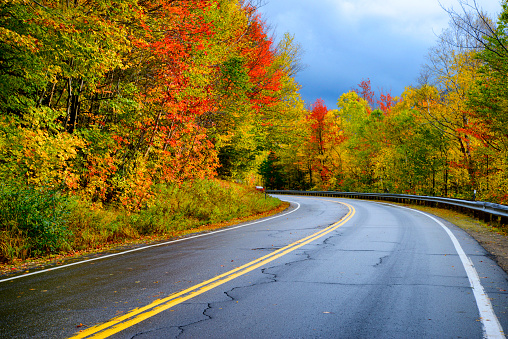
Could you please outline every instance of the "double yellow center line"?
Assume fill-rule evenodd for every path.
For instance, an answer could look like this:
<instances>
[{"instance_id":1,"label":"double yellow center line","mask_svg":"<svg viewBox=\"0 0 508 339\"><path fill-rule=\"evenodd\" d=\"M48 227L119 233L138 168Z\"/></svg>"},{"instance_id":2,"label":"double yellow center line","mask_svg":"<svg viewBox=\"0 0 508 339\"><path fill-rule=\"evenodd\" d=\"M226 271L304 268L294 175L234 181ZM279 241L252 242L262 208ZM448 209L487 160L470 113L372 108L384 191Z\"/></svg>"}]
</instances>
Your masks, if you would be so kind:
<instances>
[{"instance_id":1,"label":"double yellow center line","mask_svg":"<svg viewBox=\"0 0 508 339\"><path fill-rule=\"evenodd\" d=\"M73 338L105 338L141 322L159 313L169 309L177 305L245 274L258 268L299 248L332 232L350 220L355 213L354 209L351 205L344 203L339 203L348 207L348 212L341 220L322 230L262 257L232 270L177 293L172 294L166 298L157 300L146 306L135 309L121 316L114 318L107 322L97 326L91 327L76 334Z\"/></svg>"}]
</instances>

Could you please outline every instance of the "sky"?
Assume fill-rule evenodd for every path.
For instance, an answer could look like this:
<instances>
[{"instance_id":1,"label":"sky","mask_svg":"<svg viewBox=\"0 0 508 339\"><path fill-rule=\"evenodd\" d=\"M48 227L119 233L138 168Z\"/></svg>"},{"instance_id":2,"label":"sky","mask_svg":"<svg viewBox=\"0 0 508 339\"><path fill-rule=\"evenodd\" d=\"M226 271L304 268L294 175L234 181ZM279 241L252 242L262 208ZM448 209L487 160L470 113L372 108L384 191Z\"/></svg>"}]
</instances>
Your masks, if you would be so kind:
<instances>
[{"instance_id":1,"label":"sky","mask_svg":"<svg viewBox=\"0 0 508 339\"><path fill-rule=\"evenodd\" d=\"M399 96L407 86L416 85L421 68L426 61L429 49L436 44L438 35L449 26L449 16L441 6L459 11L460 7L458 0L273 0L263 0L258 10L271 30L276 42L287 32L293 35L303 51L301 63L305 68L297 74L296 79L302 87L301 94L307 105L319 98L323 99L329 109L336 109L338 97L354 88L363 80L370 79L372 88L376 94L390 92L392 96ZM495 19L501 10L500 0L476 0L477 4Z\"/></svg>"}]
</instances>

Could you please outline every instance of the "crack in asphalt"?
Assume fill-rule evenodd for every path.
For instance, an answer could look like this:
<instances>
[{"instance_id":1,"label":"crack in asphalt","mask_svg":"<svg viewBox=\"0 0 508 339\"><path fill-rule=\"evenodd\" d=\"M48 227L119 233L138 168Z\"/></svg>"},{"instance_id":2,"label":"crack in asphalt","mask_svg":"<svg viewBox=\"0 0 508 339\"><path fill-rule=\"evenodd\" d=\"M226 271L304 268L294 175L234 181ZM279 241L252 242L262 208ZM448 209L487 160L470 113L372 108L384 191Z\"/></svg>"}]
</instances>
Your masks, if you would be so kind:
<instances>
[{"instance_id":1,"label":"crack in asphalt","mask_svg":"<svg viewBox=\"0 0 508 339\"><path fill-rule=\"evenodd\" d=\"M285 266L289 266L315 259L312 258L313 252L316 252L316 248L321 249L338 246L332 243L332 238L341 235L337 234L328 237L315 245L313 249L306 250L296 254L299 257L293 260L261 269L261 273L269 278L267 280L263 279L258 282L249 284L242 286L236 286L228 290L223 292L230 300L229 302L238 302L237 297L234 296L234 292L242 289L255 287L266 284L277 283L291 283L330 286L355 287L368 286L387 287L389 288L402 286L407 287L426 287L449 288L458 288L466 290L470 290L469 286L444 285L420 283L386 283L382 284L366 283L356 283L316 281L282 280L277 274L270 271ZM176 337L182 336L189 327L199 323L214 319L207 312L213 308L213 303L208 303L202 314L207 318L198 321L184 325L178 326L180 333ZM347 252L373 252L390 253L380 258L373 267L377 267L383 264L385 259L389 257L391 252L374 250L351 250L337 249L335 250ZM251 250L274 250L280 248L272 247L270 248L256 248Z\"/></svg>"},{"instance_id":2,"label":"crack in asphalt","mask_svg":"<svg viewBox=\"0 0 508 339\"><path fill-rule=\"evenodd\" d=\"M179 328L179 326L163 326L165 327L161 327L153 329L150 330L137 333L131 337L129 338L133 339L140 336L146 335L150 333L173 328ZM177 336L180 335L179 333Z\"/></svg>"},{"instance_id":3,"label":"crack in asphalt","mask_svg":"<svg viewBox=\"0 0 508 339\"><path fill-rule=\"evenodd\" d=\"M261 283L252 284L250 287L259 285L264 284L274 283L277 282L277 274L273 273L266 272L266 270L277 267L278 266L272 266L274 267L264 268L261 271L262 274L268 275L273 277L269 278L272 280L267 282Z\"/></svg>"},{"instance_id":4,"label":"crack in asphalt","mask_svg":"<svg viewBox=\"0 0 508 339\"><path fill-rule=\"evenodd\" d=\"M193 325L213 319L210 315L206 314L206 312L212 308L212 307L211 303L207 303L207 307L204 309L202 313L207 319L202 319L198 321L184 325L178 326L178 328L180 331L180 333L175 337L177 338L181 336L185 331L185 327L193 326Z\"/></svg>"},{"instance_id":5,"label":"crack in asphalt","mask_svg":"<svg viewBox=\"0 0 508 339\"><path fill-rule=\"evenodd\" d=\"M254 248L250 250L266 250L273 251L281 249L283 247L277 247L273 246L275 247L258 248Z\"/></svg>"},{"instance_id":6,"label":"crack in asphalt","mask_svg":"<svg viewBox=\"0 0 508 339\"><path fill-rule=\"evenodd\" d=\"M135 339L134 338L152 333L163 330L174 329L176 329L180 332L173 338L177 338L181 336L185 331L185 327L193 326L194 325L202 322L207 321L212 319L212 317L205 313L208 311L208 310L212 308L212 307L211 303L207 303L205 308L202 313L206 318L207 319L202 319L197 321L191 322L187 324L182 325L168 326L164 326L137 333L131 337L131 339ZM183 303L180 305L188 305L193 304L195 303Z\"/></svg>"},{"instance_id":7,"label":"crack in asphalt","mask_svg":"<svg viewBox=\"0 0 508 339\"><path fill-rule=\"evenodd\" d=\"M277 274L268 272L269 270L274 269L281 266L289 266L306 261L313 260L309 251L304 251L300 253L296 253L297 256L305 256L304 258L300 258L296 260L292 260L283 264L279 264L261 269L261 274L269 276L269 280L267 282L266 280L255 283L249 283L248 285L240 286L236 286L228 290L223 292L227 297L231 299L230 302L238 301L232 294L233 291L241 289L254 287L266 284L269 284L279 282ZM202 314L207 318L198 321L184 325L176 326L171 327L177 327L181 332L175 337L179 337L184 334L185 330L189 327L199 323L214 319L206 312L213 308L213 303L208 303ZM314 245L317 246L336 246L328 242L337 235L332 235L321 241L322 242ZM271 250L280 249L277 247L271 247L269 248L255 248L251 250Z\"/></svg>"},{"instance_id":8,"label":"crack in asphalt","mask_svg":"<svg viewBox=\"0 0 508 339\"><path fill-rule=\"evenodd\" d=\"M383 260L388 258L391 255L387 255L382 257L378 260L380 261L374 265L373 266L373 267L377 267L383 264Z\"/></svg>"},{"instance_id":9,"label":"crack in asphalt","mask_svg":"<svg viewBox=\"0 0 508 339\"><path fill-rule=\"evenodd\" d=\"M328 242L332 239L336 237L340 237L341 235L342 234L338 234L336 235L332 235L328 237L325 239L324 240L320 245L331 246L335 247L337 245L335 244Z\"/></svg>"}]
</instances>

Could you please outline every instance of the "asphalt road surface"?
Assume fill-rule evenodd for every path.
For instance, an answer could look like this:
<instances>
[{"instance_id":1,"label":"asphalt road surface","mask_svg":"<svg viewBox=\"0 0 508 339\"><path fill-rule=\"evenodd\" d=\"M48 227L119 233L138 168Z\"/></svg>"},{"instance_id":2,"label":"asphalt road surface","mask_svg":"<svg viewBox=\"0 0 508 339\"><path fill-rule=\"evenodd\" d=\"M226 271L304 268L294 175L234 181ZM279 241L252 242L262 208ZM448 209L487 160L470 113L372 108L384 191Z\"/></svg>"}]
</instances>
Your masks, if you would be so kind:
<instances>
[{"instance_id":1,"label":"asphalt road surface","mask_svg":"<svg viewBox=\"0 0 508 339\"><path fill-rule=\"evenodd\" d=\"M282 214L220 231L149 247L141 247L82 260L19 276L0 276L0 338L9 338L231 338L504 338L503 329L508 329L508 277L477 242L460 229L444 221L407 208L359 200L280 196L292 206Z\"/></svg>"}]
</instances>

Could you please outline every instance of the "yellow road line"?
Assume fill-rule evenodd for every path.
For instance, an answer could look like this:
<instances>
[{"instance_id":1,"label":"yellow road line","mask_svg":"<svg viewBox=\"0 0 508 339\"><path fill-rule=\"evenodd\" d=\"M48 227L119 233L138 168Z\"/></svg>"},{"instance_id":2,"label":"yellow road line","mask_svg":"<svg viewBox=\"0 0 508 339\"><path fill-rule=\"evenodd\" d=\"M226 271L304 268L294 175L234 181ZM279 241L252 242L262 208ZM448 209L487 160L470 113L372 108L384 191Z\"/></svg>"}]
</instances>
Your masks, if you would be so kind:
<instances>
[{"instance_id":1,"label":"yellow road line","mask_svg":"<svg viewBox=\"0 0 508 339\"><path fill-rule=\"evenodd\" d=\"M338 202L348 207L348 213L342 219L330 226L305 238L299 240L289 245L239 267L194 286L177 293L172 294L166 298L157 300L146 306L132 310L124 315L114 318L103 324L95 326L77 333L73 338L106 338L166 310L236 278L260 267L295 250L335 230L350 220L355 213L355 209L350 205L345 203Z\"/></svg>"}]
</instances>

